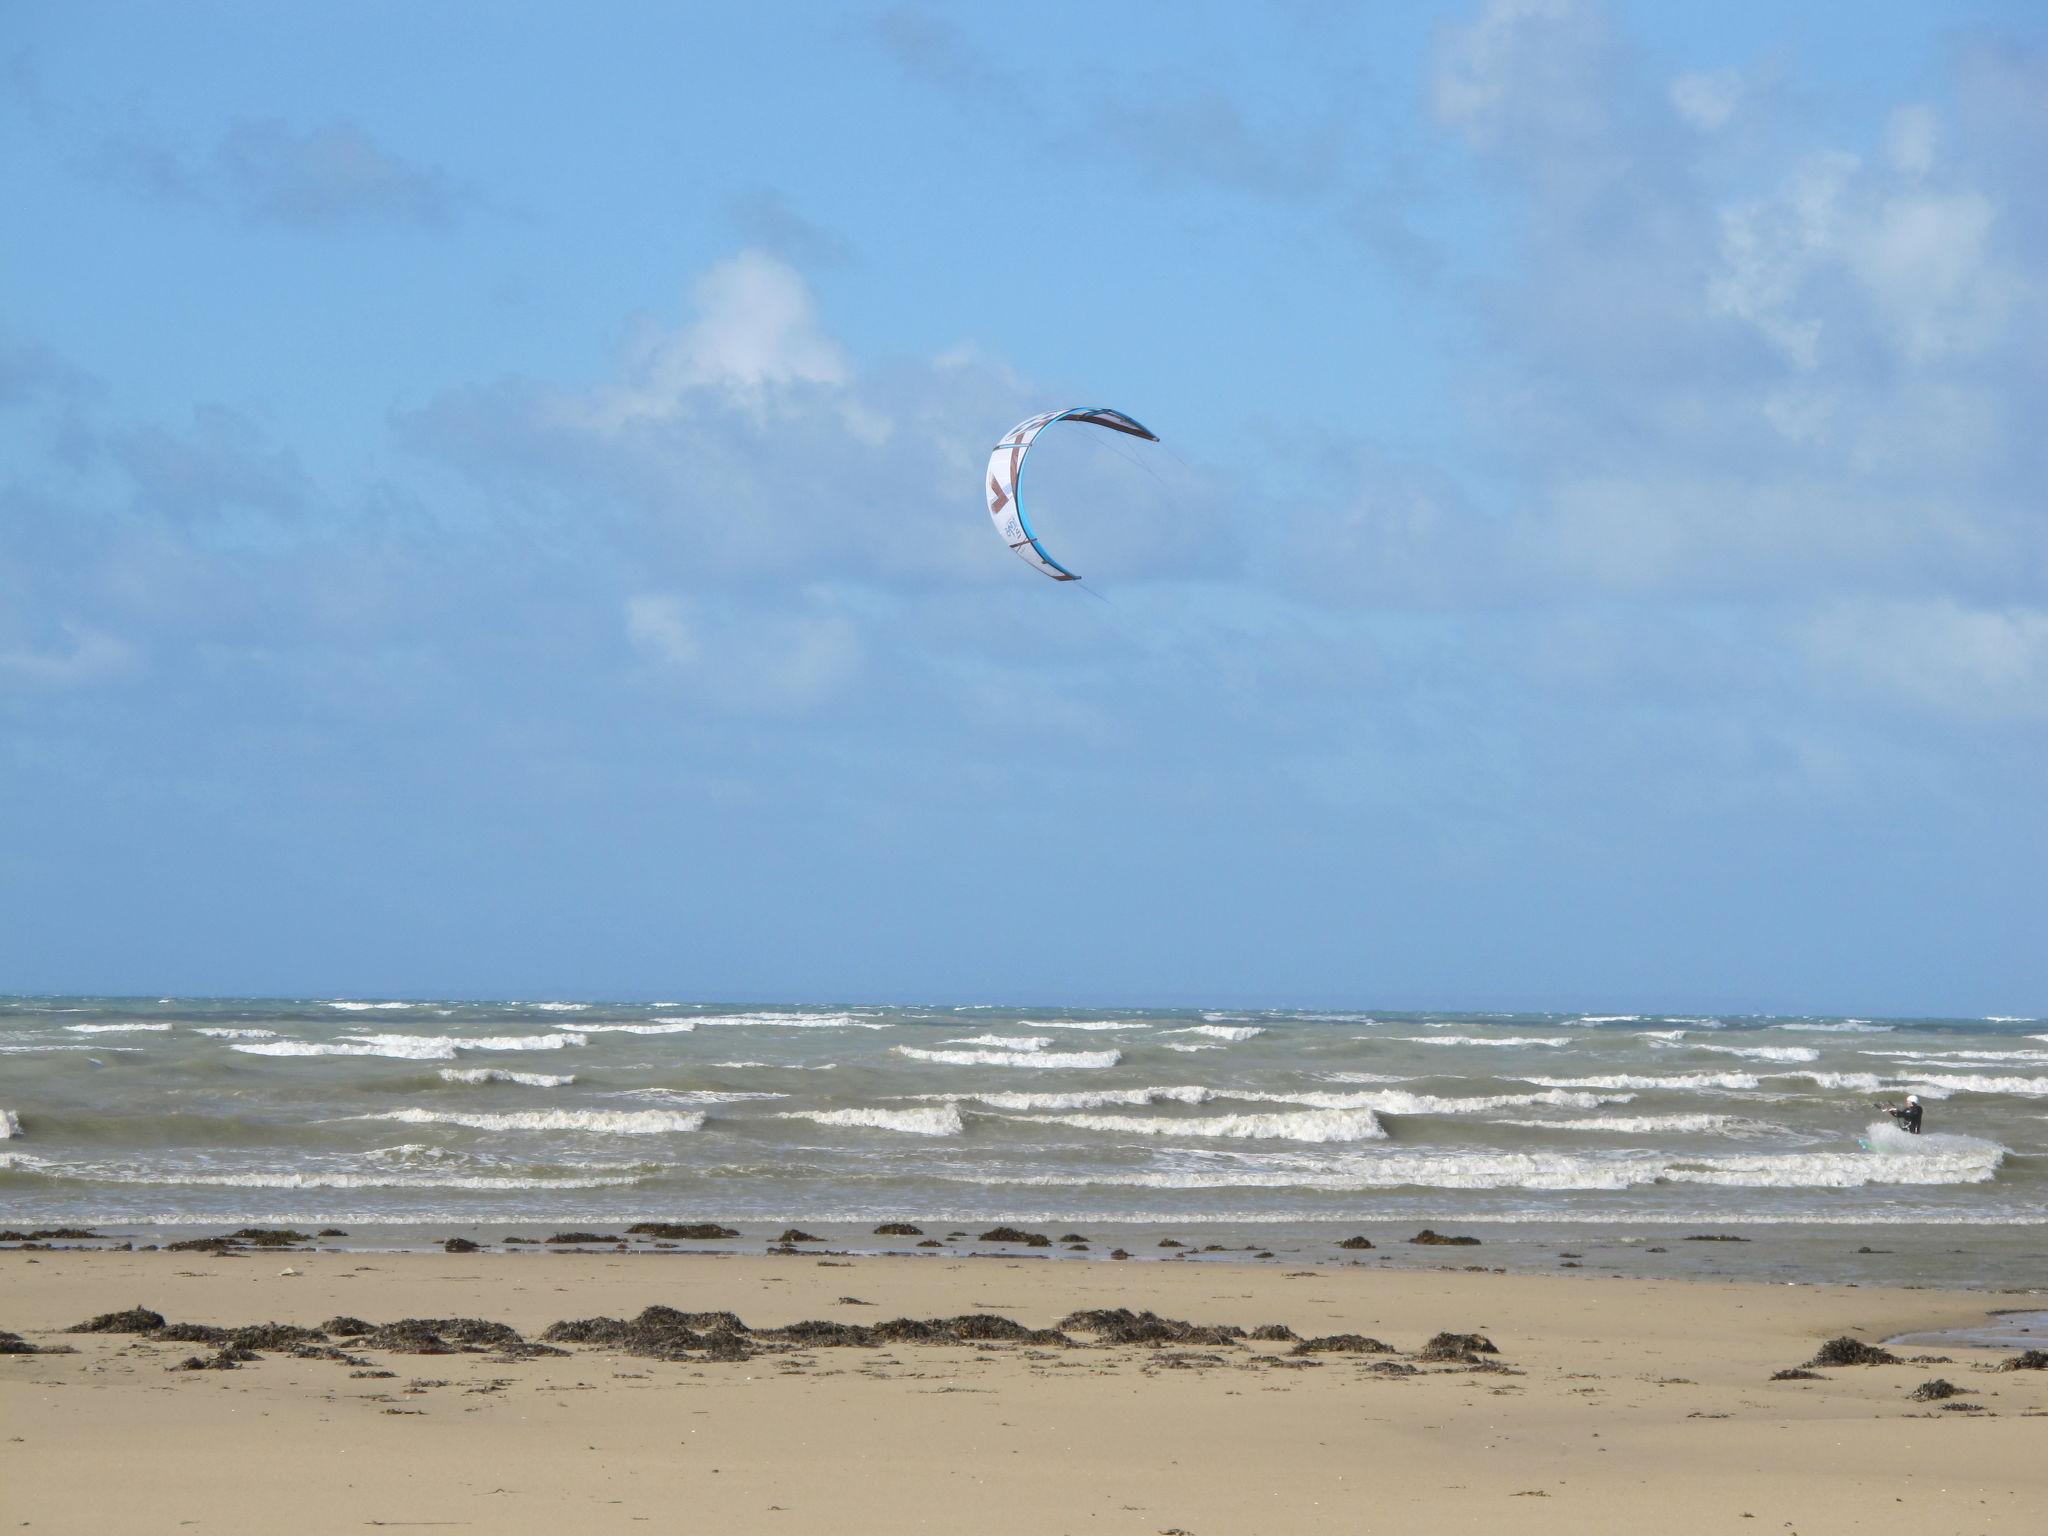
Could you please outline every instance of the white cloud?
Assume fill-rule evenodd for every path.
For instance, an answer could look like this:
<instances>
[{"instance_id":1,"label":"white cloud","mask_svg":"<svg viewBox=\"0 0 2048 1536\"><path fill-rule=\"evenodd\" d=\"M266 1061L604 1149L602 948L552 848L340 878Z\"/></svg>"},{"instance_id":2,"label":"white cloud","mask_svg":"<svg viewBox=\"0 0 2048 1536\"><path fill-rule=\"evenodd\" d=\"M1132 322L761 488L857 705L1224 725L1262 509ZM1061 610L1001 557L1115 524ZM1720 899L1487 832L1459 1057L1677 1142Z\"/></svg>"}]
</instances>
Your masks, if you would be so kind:
<instances>
[{"instance_id":1,"label":"white cloud","mask_svg":"<svg viewBox=\"0 0 2048 1536\"><path fill-rule=\"evenodd\" d=\"M1981 720L2039 720L2048 717L2048 609L2034 607L1972 608L1944 598L1931 600L1841 602L1814 613L1802 629L1801 642L1808 664L1824 685L1846 686L1891 703L1904 703L1932 713Z\"/></svg>"},{"instance_id":2,"label":"white cloud","mask_svg":"<svg viewBox=\"0 0 2048 1536\"><path fill-rule=\"evenodd\" d=\"M1671 82L1668 93L1672 107L1683 121L1704 132L1714 132L1728 125L1743 100L1743 81L1733 69L1681 75Z\"/></svg>"},{"instance_id":3,"label":"white cloud","mask_svg":"<svg viewBox=\"0 0 2048 1536\"><path fill-rule=\"evenodd\" d=\"M132 647L119 638L82 624L66 623L62 625L70 644L57 648L16 647L0 650L0 686L39 690L60 691L92 685L115 678L130 669L136 657Z\"/></svg>"},{"instance_id":4,"label":"white cloud","mask_svg":"<svg viewBox=\"0 0 2048 1536\"><path fill-rule=\"evenodd\" d=\"M696 392L711 390L757 405L775 387L799 385L837 386L846 383L851 371L841 347L821 330L809 286L791 266L766 252L750 249L714 266L693 284L691 294L698 316L677 331L651 323L643 325L625 361L626 382L603 395L593 414L594 423L615 427L634 419L672 417L685 409Z\"/></svg>"},{"instance_id":5,"label":"white cloud","mask_svg":"<svg viewBox=\"0 0 2048 1536\"><path fill-rule=\"evenodd\" d=\"M624 612L628 636L645 656L709 703L741 713L798 714L822 706L844 691L863 665L864 649L860 628L832 595L814 589L789 602L746 607L720 597L689 598L672 593L642 593L626 599Z\"/></svg>"}]
</instances>

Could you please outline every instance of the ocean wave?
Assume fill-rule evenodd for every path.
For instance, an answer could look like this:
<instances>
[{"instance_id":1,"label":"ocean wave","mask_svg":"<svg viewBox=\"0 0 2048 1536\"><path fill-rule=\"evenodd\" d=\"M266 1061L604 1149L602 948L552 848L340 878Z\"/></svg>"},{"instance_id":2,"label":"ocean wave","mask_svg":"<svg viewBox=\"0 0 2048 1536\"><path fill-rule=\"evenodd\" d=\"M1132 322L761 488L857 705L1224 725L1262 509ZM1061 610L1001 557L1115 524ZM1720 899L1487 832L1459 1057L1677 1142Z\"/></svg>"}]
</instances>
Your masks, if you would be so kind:
<instances>
[{"instance_id":1,"label":"ocean wave","mask_svg":"<svg viewBox=\"0 0 2048 1536\"><path fill-rule=\"evenodd\" d=\"M514 1037L447 1037L404 1035L348 1035L337 1041L310 1042L285 1040L231 1044L230 1049L247 1054L282 1057L377 1056L406 1060L450 1060L460 1051L496 1051L509 1052L560 1049L588 1044L582 1034L555 1033L547 1035Z\"/></svg>"},{"instance_id":2,"label":"ocean wave","mask_svg":"<svg viewBox=\"0 0 2048 1536\"><path fill-rule=\"evenodd\" d=\"M204 1036L227 1039L262 1039L275 1038L276 1031L258 1028L203 1027L194 1029L194 1033Z\"/></svg>"},{"instance_id":3,"label":"ocean wave","mask_svg":"<svg viewBox=\"0 0 2048 1536\"><path fill-rule=\"evenodd\" d=\"M1852 1020L1778 1023L1770 1027L1781 1030L1795 1032L1851 1033L1884 1033L1893 1031L1894 1026L1874 1024L1868 1020Z\"/></svg>"},{"instance_id":4,"label":"ocean wave","mask_svg":"<svg viewBox=\"0 0 2048 1536\"><path fill-rule=\"evenodd\" d=\"M958 1109L950 1104L942 1107L905 1110L894 1110L862 1107L833 1110L781 1112L775 1118L805 1120L827 1126L876 1129L928 1136L949 1136L961 1134L964 1128Z\"/></svg>"},{"instance_id":5,"label":"ocean wave","mask_svg":"<svg viewBox=\"0 0 2048 1536\"><path fill-rule=\"evenodd\" d=\"M1636 1038L1666 1043L1682 1040L1689 1031L1685 1029L1637 1031Z\"/></svg>"},{"instance_id":6,"label":"ocean wave","mask_svg":"<svg viewBox=\"0 0 2048 1536\"><path fill-rule=\"evenodd\" d=\"M2010 1062L2033 1063L2048 1062L2048 1052L2039 1051L1925 1050L1861 1050L1859 1055L1894 1059L1916 1064L1952 1065L1969 1062L2006 1063Z\"/></svg>"},{"instance_id":7,"label":"ocean wave","mask_svg":"<svg viewBox=\"0 0 2048 1536\"><path fill-rule=\"evenodd\" d=\"M1055 1093L1007 1092L931 1094L911 1096L918 1099L957 1103L971 1102L995 1109L1015 1111L1046 1110L1083 1110L1118 1106L1140 1107L1163 1102L1201 1104L1217 1096L1215 1091L1202 1087L1187 1086Z\"/></svg>"},{"instance_id":8,"label":"ocean wave","mask_svg":"<svg viewBox=\"0 0 2048 1536\"><path fill-rule=\"evenodd\" d=\"M1227 1049L1223 1043L1188 1043L1168 1042L1163 1045L1165 1049L1181 1053L1193 1053Z\"/></svg>"},{"instance_id":9,"label":"ocean wave","mask_svg":"<svg viewBox=\"0 0 2048 1536\"><path fill-rule=\"evenodd\" d=\"M694 1022L709 1027L729 1027L760 1026L800 1028L849 1028L884 1029L892 1027L890 1022L862 1018L850 1013L811 1014L773 1010L732 1014L700 1016Z\"/></svg>"},{"instance_id":10,"label":"ocean wave","mask_svg":"<svg viewBox=\"0 0 2048 1536\"><path fill-rule=\"evenodd\" d=\"M1651 1134L1669 1132L1692 1134L1741 1134L1744 1128L1770 1130L1775 1128L1737 1116L1710 1114L1675 1114L1646 1116L1580 1117L1557 1119L1497 1119L1488 1123L1509 1127L1567 1131L1591 1131L1625 1134Z\"/></svg>"},{"instance_id":11,"label":"ocean wave","mask_svg":"<svg viewBox=\"0 0 2048 1536\"><path fill-rule=\"evenodd\" d=\"M776 1063L742 1060L709 1063L710 1068L739 1070L747 1069L804 1070L819 1071L836 1069L837 1063L810 1064L800 1063Z\"/></svg>"},{"instance_id":12,"label":"ocean wave","mask_svg":"<svg viewBox=\"0 0 2048 1536\"><path fill-rule=\"evenodd\" d=\"M650 1087L638 1089L623 1090L611 1096L674 1103L712 1104L786 1099L789 1095L781 1092L707 1089L693 1090L662 1087Z\"/></svg>"},{"instance_id":13,"label":"ocean wave","mask_svg":"<svg viewBox=\"0 0 2048 1536\"><path fill-rule=\"evenodd\" d=\"M443 1124L488 1131L575 1131L611 1135L648 1135L699 1131L707 1120L704 1112L571 1110L560 1109L495 1113L442 1111L419 1108L408 1108L351 1117L362 1120L390 1121L407 1124Z\"/></svg>"},{"instance_id":14,"label":"ocean wave","mask_svg":"<svg viewBox=\"0 0 2048 1536\"><path fill-rule=\"evenodd\" d=\"M1054 1124L1108 1133L1215 1139L1274 1139L1318 1143L1349 1142L1386 1139L1386 1132L1370 1109L1306 1110L1290 1113L1256 1113L1206 1117L1168 1117L1100 1114L1077 1114L1023 1117L1029 1124Z\"/></svg>"},{"instance_id":15,"label":"ocean wave","mask_svg":"<svg viewBox=\"0 0 2048 1536\"><path fill-rule=\"evenodd\" d=\"M583 1033L623 1033L641 1035L657 1035L695 1032L697 1021L685 1019L664 1019L641 1023L592 1023L583 1021L553 1026L559 1030Z\"/></svg>"},{"instance_id":16,"label":"ocean wave","mask_svg":"<svg viewBox=\"0 0 2048 1536\"><path fill-rule=\"evenodd\" d=\"M1730 1055L1746 1059L1780 1063L1809 1062L1819 1059L1819 1051L1803 1047L1746 1047L1691 1043L1686 1049Z\"/></svg>"},{"instance_id":17,"label":"ocean wave","mask_svg":"<svg viewBox=\"0 0 2048 1536\"><path fill-rule=\"evenodd\" d=\"M493 1191L550 1191L632 1186L643 1181L641 1175L546 1176L503 1176L391 1172L367 1173L265 1171L233 1174L136 1174L124 1177L95 1172L88 1176L95 1181L117 1184L294 1189L463 1189ZM81 1177L77 1171L64 1170L63 1177Z\"/></svg>"},{"instance_id":18,"label":"ocean wave","mask_svg":"<svg viewBox=\"0 0 2048 1536\"><path fill-rule=\"evenodd\" d=\"M104 1034L145 1032L154 1033L169 1032L173 1026L166 1022L120 1022L116 1023L82 1023L62 1026L68 1032L84 1034Z\"/></svg>"},{"instance_id":19,"label":"ocean wave","mask_svg":"<svg viewBox=\"0 0 2048 1536\"><path fill-rule=\"evenodd\" d=\"M1570 1022L1583 1025L1642 1022L1644 1016L1638 1015L1582 1015Z\"/></svg>"},{"instance_id":20,"label":"ocean wave","mask_svg":"<svg viewBox=\"0 0 2048 1536\"><path fill-rule=\"evenodd\" d=\"M1194 1034L1206 1036L1234 1043L1246 1041L1264 1032L1263 1026L1236 1026L1216 1024L1203 1024L1163 1031L1167 1034Z\"/></svg>"},{"instance_id":21,"label":"ocean wave","mask_svg":"<svg viewBox=\"0 0 2048 1536\"><path fill-rule=\"evenodd\" d=\"M1050 1036L1006 1036L990 1034L943 1040L941 1045L948 1045L1034 1052L1044 1050L1053 1043Z\"/></svg>"},{"instance_id":22,"label":"ocean wave","mask_svg":"<svg viewBox=\"0 0 2048 1536\"><path fill-rule=\"evenodd\" d=\"M1284 1166L1190 1167L1117 1172L1005 1175L941 1173L947 1181L1026 1187L1066 1185L1168 1189L1298 1189L1342 1192L1401 1188L1554 1191L1616 1191L1656 1184L1689 1184L1766 1189L1805 1189L1952 1185L1987 1182L1994 1178L2006 1151L1995 1144L1955 1136L1947 1146L1897 1148L1874 1138L1887 1127L1873 1127L1872 1151L1693 1157L1630 1150L1599 1154L1478 1152L1361 1151L1314 1163L1296 1160Z\"/></svg>"},{"instance_id":23,"label":"ocean wave","mask_svg":"<svg viewBox=\"0 0 2048 1536\"><path fill-rule=\"evenodd\" d=\"M1415 1080L1413 1075L1392 1075L1366 1072L1344 1071L1334 1071L1320 1074L1322 1080L1334 1082L1386 1084L1407 1082Z\"/></svg>"},{"instance_id":24,"label":"ocean wave","mask_svg":"<svg viewBox=\"0 0 2048 1536\"><path fill-rule=\"evenodd\" d=\"M1479 1037L1456 1035L1403 1039L1398 1042L1442 1046L1560 1047L1572 1045L1572 1037L1537 1037L1525 1036Z\"/></svg>"},{"instance_id":25,"label":"ocean wave","mask_svg":"<svg viewBox=\"0 0 2048 1536\"><path fill-rule=\"evenodd\" d=\"M411 1002L399 1001L343 1001L327 1001L324 1006L345 1011L371 1011L406 1010L422 1005Z\"/></svg>"},{"instance_id":26,"label":"ocean wave","mask_svg":"<svg viewBox=\"0 0 2048 1536\"><path fill-rule=\"evenodd\" d=\"M593 1005L583 1002L541 1002L530 1005L538 1011L549 1011L570 1012L587 1010Z\"/></svg>"},{"instance_id":27,"label":"ocean wave","mask_svg":"<svg viewBox=\"0 0 2048 1536\"><path fill-rule=\"evenodd\" d=\"M17 1113L10 1110L0 1109L0 1140L16 1138L22 1134L22 1129Z\"/></svg>"},{"instance_id":28,"label":"ocean wave","mask_svg":"<svg viewBox=\"0 0 2048 1536\"><path fill-rule=\"evenodd\" d=\"M1736 1091L1760 1088L1759 1078L1741 1073L1696 1073L1691 1074L1662 1076L1622 1074L1565 1079L1525 1076L1521 1080L1548 1087L1572 1089L1613 1089L1690 1091L1717 1089Z\"/></svg>"},{"instance_id":29,"label":"ocean wave","mask_svg":"<svg viewBox=\"0 0 2048 1536\"><path fill-rule=\"evenodd\" d=\"M1079 1021L1024 1019L1018 1021L1020 1027L1032 1029L1058 1029L1091 1032L1150 1028L1148 1024L1140 1021L1124 1020L1101 1020Z\"/></svg>"},{"instance_id":30,"label":"ocean wave","mask_svg":"<svg viewBox=\"0 0 2048 1536\"><path fill-rule=\"evenodd\" d=\"M1930 1089L1954 1092L1997 1094L2032 1097L2048 1095L2048 1077L2031 1077L1951 1074L1908 1076L1900 1080L1900 1085L1924 1093Z\"/></svg>"},{"instance_id":31,"label":"ocean wave","mask_svg":"<svg viewBox=\"0 0 2048 1536\"><path fill-rule=\"evenodd\" d=\"M409 1060L451 1060L457 1055L452 1041L421 1038L403 1047L361 1043L276 1040L267 1042L231 1044L230 1049L247 1054L272 1057L382 1057Z\"/></svg>"},{"instance_id":32,"label":"ocean wave","mask_svg":"<svg viewBox=\"0 0 2048 1536\"><path fill-rule=\"evenodd\" d=\"M930 1050L909 1046L896 1046L896 1052L912 1059L945 1064L1007 1066L1046 1069L1092 1069L1114 1067L1121 1059L1121 1052L1114 1050L1087 1052L1007 1052L976 1050L964 1051Z\"/></svg>"},{"instance_id":33,"label":"ocean wave","mask_svg":"<svg viewBox=\"0 0 2048 1536\"><path fill-rule=\"evenodd\" d=\"M553 1087L573 1084L576 1080L573 1074L550 1074L521 1072L495 1068L442 1068L439 1077L449 1082L470 1084L507 1083L538 1087Z\"/></svg>"}]
</instances>

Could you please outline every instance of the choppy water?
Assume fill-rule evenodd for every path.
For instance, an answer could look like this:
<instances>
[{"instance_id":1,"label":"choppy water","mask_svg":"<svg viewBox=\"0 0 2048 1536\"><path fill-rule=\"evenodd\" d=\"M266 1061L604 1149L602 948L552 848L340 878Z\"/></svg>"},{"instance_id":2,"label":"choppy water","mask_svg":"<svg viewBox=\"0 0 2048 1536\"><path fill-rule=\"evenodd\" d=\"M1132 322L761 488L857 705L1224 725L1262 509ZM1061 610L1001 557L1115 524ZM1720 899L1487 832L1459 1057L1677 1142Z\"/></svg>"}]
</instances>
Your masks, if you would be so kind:
<instances>
[{"instance_id":1,"label":"choppy water","mask_svg":"<svg viewBox=\"0 0 2048 1536\"><path fill-rule=\"evenodd\" d=\"M625 1221L647 1217L856 1223L884 1219L1289 1223L1382 1219L1550 1224L1618 1223L2020 1225L2048 1217L2048 1021L1058 1011L1053 1009L74 999L0 999L0 1227L64 1223ZM1927 1102L1927 1135L1903 1136L1872 1108L1912 1090Z\"/></svg>"}]
</instances>

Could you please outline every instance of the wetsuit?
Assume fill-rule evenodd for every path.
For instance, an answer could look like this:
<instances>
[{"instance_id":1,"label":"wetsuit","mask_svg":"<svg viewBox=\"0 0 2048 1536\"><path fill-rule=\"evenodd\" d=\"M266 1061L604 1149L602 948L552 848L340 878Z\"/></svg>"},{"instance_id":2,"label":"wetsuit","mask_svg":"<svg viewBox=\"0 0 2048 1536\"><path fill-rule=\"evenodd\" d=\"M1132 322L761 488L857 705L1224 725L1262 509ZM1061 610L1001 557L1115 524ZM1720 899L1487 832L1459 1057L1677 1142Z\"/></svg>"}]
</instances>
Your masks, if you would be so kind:
<instances>
[{"instance_id":1,"label":"wetsuit","mask_svg":"<svg viewBox=\"0 0 2048 1536\"><path fill-rule=\"evenodd\" d=\"M1922 1106L1915 1103L1888 1110L1889 1114L1909 1133L1916 1134L1921 1133Z\"/></svg>"}]
</instances>

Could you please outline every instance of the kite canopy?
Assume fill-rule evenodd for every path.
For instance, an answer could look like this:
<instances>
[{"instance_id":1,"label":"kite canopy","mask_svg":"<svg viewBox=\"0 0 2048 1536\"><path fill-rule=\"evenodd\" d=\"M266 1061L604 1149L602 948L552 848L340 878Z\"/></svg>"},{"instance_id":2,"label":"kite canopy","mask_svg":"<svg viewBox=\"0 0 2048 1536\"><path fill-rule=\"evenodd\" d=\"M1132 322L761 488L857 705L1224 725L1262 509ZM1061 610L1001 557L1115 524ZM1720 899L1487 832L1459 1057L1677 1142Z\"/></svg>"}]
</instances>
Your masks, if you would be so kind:
<instances>
[{"instance_id":1,"label":"kite canopy","mask_svg":"<svg viewBox=\"0 0 2048 1536\"><path fill-rule=\"evenodd\" d=\"M1079 580L1078 576L1053 559L1030 528L1020 497L1019 483L1026 455L1039 434L1053 423L1070 420L1094 425L1157 442L1157 436L1129 416L1105 407L1081 407L1038 415L1023 421L1006 434L990 453L986 483L987 505L999 535L1025 561L1055 580Z\"/></svg>"}]
</instances>

